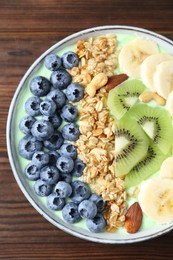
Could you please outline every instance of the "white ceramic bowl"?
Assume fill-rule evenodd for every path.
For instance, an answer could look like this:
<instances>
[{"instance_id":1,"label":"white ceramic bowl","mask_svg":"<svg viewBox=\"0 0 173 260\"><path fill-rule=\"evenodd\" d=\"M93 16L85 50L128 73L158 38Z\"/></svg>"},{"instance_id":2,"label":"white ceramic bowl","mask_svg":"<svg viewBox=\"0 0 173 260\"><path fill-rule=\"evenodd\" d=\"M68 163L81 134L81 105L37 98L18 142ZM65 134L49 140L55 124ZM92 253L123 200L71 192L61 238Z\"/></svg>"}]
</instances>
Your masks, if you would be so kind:
<instances>
[{"instance_id":1,"label":"white ceramic bowl","mask_svg":"<svg viewBox=\"0 0 173 260\"><path fill-rule=\"evenodd\" d=\"M18 104L27 90L26 89L26 85L28 81L32 78L33 73L37 71L40 67L40 63L44 60L45 56L51 53L60 51L66 47L70 45L74 44L79 40L84 38L93 37L100 35L112 33L119 33L142 36L152 39L169 52L173 54L173 42L170 40L160 35L150 31L143 29L134 27L126 26L104 26L100 27L97 27L84 30L67 37L50 48L37 59L31 66L22 79L16 91L10 106L7 124L7 143L8 153L12 170L19 186L26 197L35 209L44 217L50 222L57 227L64 231L80 238L96 242L116 244L121 243L130 243L142 241L156 237L162 234L164 234L173 229L173 224L168 225L156 226L151 226L147 229L142 229L138 232L134 234L127 234L125 231L121 232L109 233L105 232L96 234L92 233L85 229L77 225L72 225L68 224L62 220L59 216L50 211L46 206L34 192L32 187L26 179L22 171L23 166L18 159L18 155L16 141L16 118L19 111Z\"/></svg>"}]
</instances>

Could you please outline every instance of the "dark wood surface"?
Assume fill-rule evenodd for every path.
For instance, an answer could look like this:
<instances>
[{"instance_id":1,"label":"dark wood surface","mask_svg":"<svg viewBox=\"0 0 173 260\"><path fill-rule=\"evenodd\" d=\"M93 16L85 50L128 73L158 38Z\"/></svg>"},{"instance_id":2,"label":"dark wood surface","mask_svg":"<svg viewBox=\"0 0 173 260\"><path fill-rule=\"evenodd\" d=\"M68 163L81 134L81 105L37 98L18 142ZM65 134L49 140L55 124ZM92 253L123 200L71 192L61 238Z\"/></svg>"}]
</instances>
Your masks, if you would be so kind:
<instances>
[{"instance_id":1,"label":"dark wood surface","mask_svg":"<svg viewBox=\"0 0 173 260\"><path fill-rule=\"evenodd\" d=\"M93 260L122 259L145 259L156 260L173 259L173 231L167 234L152 240L135 244L121 245L110 245L98 244L82 240L65 233L46 221L28 202L19 188L15 180L9 164L6 146L6 121L8 113L8 109L13 95L20 80L26 70L38 56L53 44L70 34L89 27L104 25L128 25L146 28L162 34L173 40L173 4L172 0L149 0L141 1L119 0L89 0L85 1L73 0L0 0L0 259L42 259L40 260L49 259L89 259Z\"/></svg>"}]
</instances>

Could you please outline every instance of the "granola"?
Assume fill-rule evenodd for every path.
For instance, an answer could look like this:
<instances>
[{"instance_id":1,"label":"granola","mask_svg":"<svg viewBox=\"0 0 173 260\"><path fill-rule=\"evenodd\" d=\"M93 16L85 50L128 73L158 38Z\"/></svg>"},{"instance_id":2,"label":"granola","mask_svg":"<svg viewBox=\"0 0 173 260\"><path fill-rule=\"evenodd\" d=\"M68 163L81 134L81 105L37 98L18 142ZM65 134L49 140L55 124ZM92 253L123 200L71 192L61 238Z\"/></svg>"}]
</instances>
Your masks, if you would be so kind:
<instances>
[{"instance_id":1,"label":"granola","mask_svg":"<svg viewBox=\"0 0 173 260\"><path fill-rule=\"evenodd\" d=\"M105 87L101 87L93 97L89 96L86 91L83 99L79 102L80 110L79 114L80 118L80 130L81 134L79 138L75 143L77 148L79 157L86 165L84 172L81 178L83 181L91 185L93 191L102 196L103 200L107 202L104 216L107 222L107 230L111 232L124 225L125 217L125 211L127 207L126 196L123 179L115 177L115 156L114 151L115 143L114 124L113 119L109 116L109 111L106 105L107 93ZM86 88L93 78L100 73L105 73L108 77L112 76L117 65L116 54L116 46L117 44L115 35L109 35L107 36L100 36L95 39L91 38L86 41L82 40L77 43L77 54L79 55L80 61L79 66L72 69L70 72L73 77L73 81L81 83Z\"/></svg>"}]
</instances>

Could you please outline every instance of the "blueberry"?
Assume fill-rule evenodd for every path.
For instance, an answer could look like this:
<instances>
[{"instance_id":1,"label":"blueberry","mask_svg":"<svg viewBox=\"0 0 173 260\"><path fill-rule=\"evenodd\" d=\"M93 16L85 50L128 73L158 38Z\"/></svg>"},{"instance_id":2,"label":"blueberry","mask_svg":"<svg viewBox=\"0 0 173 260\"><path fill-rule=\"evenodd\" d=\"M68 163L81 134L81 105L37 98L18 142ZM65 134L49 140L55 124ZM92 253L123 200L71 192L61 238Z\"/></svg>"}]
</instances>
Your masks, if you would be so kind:
<instances>
[{"instance_id":1,"label":"blueberry","mask_svg":"<svg viewBox=\"0 0 173 260\"><path fill-rule=\"evenodd\" d=\"M47 99L52 101L55 102L55 103L57 107L58 108L62 108L64 105L66 101L66 97L65 95L61 90L58 89L50 91L48 95L46 97Z\"/></svg>"},{"instance_id":2,"label":"blueberry","mask_svg":"<svg viewBox=\"0 0 173 260\"><path fill-rule=\"evenodd\" d=\"M41 119L42 120L37 120L33 125L31 129L31 132L34 137L38 140L43 141L48 139L52 136L54 132L54 128L52 124L48 121Z\"/></svg>"},{"instance_id":3,"label":"blueberry","mask_svg":"<svg viewBox=\"0 0 173 260\"><path fill-rule=\"evenodd\" d=\"M79 62L79 59L77 54L71 51L67 51L69 52L64 53L62 57L62 63L64 68L68 69L72 69L74 67L78 66Z\"/></svg>"},{"instance_id":4,"label":"blueberry","mask_svg":"<svg viewBox=\"0 0 173 260\"><path fill-rule=\"evenodd\" d=\"M25 103L25 110L29 115L33 116L37 116L41 114L40 111L40 104L42 101L40 98L35 96L36 97L30 97Z\"/></svg>"},{"instance_id":5,"label":"blueberry","mask_svg":"<svg viewBox=\"0 0 173 260\"><path fill-rule=\"evenodd\" d=\"M59 179L59 170L54 166L47 166L43 167L40 171L40 179L44 181L46 184L53 185L57 183Z\"/></svg>"},{"instance_id":6,"label":"blueberry","mask_svg":"<svg viewBox=\"0 0 173 260\"><path fill-rule=\"evenodd\" d=\"M59 57L55 54L50 54L48 55L47 55L44 61L44 64L48 70L55 71L61 66L62 62L60 57Z\"/></svg>"},{"instance_id":7,"label":"blueberry","mask_svg":"<svg viewBox=\"0 0 173 260\"><path fill-rule=\"evenodd\" d=\"M54 128L58 128L61 124L62 123L62 119L58 113L57 111L54 115L50 116L43 116L43 119L48 121L52 124Z\"/></svg>"},{"instance_id":8,"label":"blueberry","mask_svg":"<svg viewBox=\"0 0 173 260\"><path fill-rule=\"evenodd\" d=\"M59 170L63 173L69 173L73 170L74 164L74 162L72 158L65 156L60 156L57 161L56 165Z\"/></svg>"},{"instance_id":9,"label":"blueberry","mask_svg":"<svg viewBox=\"0 0 173 260\"><path fill-rule=\"evenodd\" d=\"M59 151L61 155L68 156L72 158L72 159L76 159L77 155L77 148L73 145L69 143L65 143L60 147L60 151Z\"/></svg>"},{"instance_id":10,"label":"blueberry","mask_svg":"<svg viewBox=\"0 0 173 260\"><path fill-rule=\"evenodd\" d=\"M78 177L82 176L84 170L86 166L86 164L80 159L76 159L74 162L74 167L72 173L73 176Z\"/></svg>"},{"instance_id":11,"label":"blueberry","mask_svg":"<svg viewBox=\"0 0 173 260\"><path fill-rule=\"evenodd\" d=\"M34 181L39 179L40 177L40 168L37 166L32 162L31 162L25 167L24 172L25 174L28 179Z\"/></svg>"},{"instance_id":12,"label":"blueberry","mask_svg":"<svg viewBox=\"0 0 173 260\"><path fill-rule=\"evenodd\" d=\"M107 202L103 201L102 197L98 195L95 193L94 193L90 196L89 200L95 203L97 207L97 211L98 213L102 212L105 208L106 203Z\"/></svg>"},{"instance_id":13,"label":"blueberry","mask_svg":"<svg viewBox=\"0 0 173 260\"><path fill-rule=\"evenodd\" d=\"M56 184L55 189L55 191L58 197L62 198L66 198L70 197L71 193L72 193L72 189L70 184L66 182L62 181L60 181Z\"/></svg>"},{"instance_id":14,"label":"blueberry","mask_svg":"<svg viewBox=\"0 0 173 260\"><path fill-rule=\"evenodd\" d=\"M87 219L86 222L87 227L90 231L94 233L98 233L102 231L105 227L106 226L106 222L102 214L100 213L99 213L92 219Z\"/></svg>"},{"instance_id":15,"label":"blueberry","mask_svg":"<svg viewBox=\"0 0 173 260\"><path fill-rule=\"evenodd\" d=\"M61 146L63 143L63 138L60 132L57 131L57 132L53 134L50 138L44 141L44 145L47 149L52 150L58 150Z\"/></svg>"},{"instance_id":16,"label":"blueberry","mask_svg":"<svg viewBox=\"0 0 173 260\"><path fill-rule=\"evenodd\" d=\"M73 203L74 202L70 202L66 204L62 210L62 215L65 221L71 224L78 222L81 218L79 212L78 213L78 208L77 204Z\"/></svg>"},{"instance_id":17,"label":"blueberry","mask_svg":"<svg viewBox=\"0 0 173 260\"><path fill-rule=\"evenodd\" d=\"M52 191L52 186L48 184L44 181L40 179L36 180L36 181L34 185L34 189L37 195L42 196L48 196Z\"/></svg>"},{"instance_id":18,"label":"blueberry","mask_svg":"<svg viewBox=\"0 0 173 260\"><path fill-rule=\"evenodd\" d=\"M33 155L36 151L39 151L43 150L43 143L40 141L39 141L34 137L30 135L28 135L24 137L20 140L19 145L19 153L22 157L26 159L31 160Z\"/></svg>"},{"instance_id":19,"label":"blueberry","mask_svg":"<svg viewBox=\"0 0 173 260\"><path fill-rule=\"evenodd\" d=\"M33 123L37 120L33 117L31 116L27 116L23 118L22 118L19 124L19 127L22 132L27 135L30 134L31 134L31 130Z\"/></svg>"},{"instance_id":20,"label":"blueberry","mask_svg":"<svg viewBox=\"0 0 173 260\"><path fill-rule=\"evenodd\" d=\"M72 193L71 197L72 201L76 203L80 203L81 201L89 198L91 191L90 193L90 189L88 185L87 184L82 182L78 180L71 182L72 189Z\"/></svg>"},{"instance_id":21,"label":"blueberry","mask_svg":"<svg viewBox=\"0 0 173 260\"><path fill-rule=\"evenodd\" d=\"M34 78L33 78L30 83L29 88L30 86L30 92L31 90L32 94L38 97L40 97L44 96L48 94L51 88L51 82L46 78L42 76L38 76Z\"/></svg>"},{"instance_id":22,"label":"blueberry","mask_svg":"<svg viewBox=\"0 0 173 260\"><path fill-rule=\"evenodd\" d=\"M60 176L60 180L63 181L67 183L71 183L72 181L72 175L69 173L62 173L61 171Z\"/></svg>"},{"instance_id":23,"label":"blueberry","mask_svg":"<svg viewBox=\"0 0 173 260\"><path fill-rule=\"evenodd\" d=\"M70 74L64 69L59 69L56 71L52 72L51 77L51 79L50 79L52 83L54 88L57 89L57 88L61 90L66 88L71 82L72 78Z\"/></svg>"},{"instance_id":24,"label":"blueberry","mask_svg":"<svg viewBox=\"0 0 173 260\"><path fill-rule=\"evenodd\" d=\"M58 197L56 193L55 194L54 192L50 194L47 198L47 204L48 208L50 208L52 210L60 210L64 207L65 203L65 199Z\"/></svg>"},{"instance_id":25,"label":"blueberry","mask_svg":"<svg viewBox=\"0 0 173 260\"><path fill-rule=\"evenodd\" d=\"M32 157L32 161L34 165L35 164L38 168L41 168L49 163L49 154L46 153L42 151L38 151L34 153Z\"/></svg>"},{"instance_id":26,"label":"blueberry","mask_svg":"<svg viewBox=\"0 0 173 260\"><path fill-rule=\"evenodd\" d=\"M88 200L84 200L79 204L78 209L79 213L81 217L87 219L91 219L95 217L97 213L97 208L94 202Z\"/></svg>"},{"instance_id":27,"label":"blueberry","mask_svg":"<svg viewBox=\"0 0 173 260\"><path fill-rule=\"evenodd\" d=\"M80 133L78 125L74 123L67 123L69 124L65 124L62 128L62 134L63 138L69 141L76 141L79 137Z\"/></svg>"},{"instance_id":28,"label":"blueberry","mask_svg":"<svg viewBox=\"0 0 173 260\"><path fill-rule=\"evenodd\" d=\"M65 93L68 100L72 102L77 102L81 100L84 96L84 90L82 86L80 84L76 83L72 83L66 88L66 92Z\"/></svg>"},{"instance_id":29,"label":"blueberry","mask_svg":"<svg viewBox=\"0 0 173 260\"><path fill-rule=\"evenodd\" d=\"M78 116L78 112L77 108L70 104L65 105L62 109L61 114L62 119L63 119L68 122L74 122L76 121Z\"/></svg>"},{"instance_id":30,"label":"blueberry","mask_svg":"<svg viewBox=\"0 0 173 260\"><path fill-rule=\"evenodd\" d=\"M60 155L57 151L50 151L49 154L49 165L52 166L56 166L57 159L61 156Z\"/></svg>"},{"instance_id":31,"label":"blueberry","mask_svg":"<svg viewBox=\"0 0 173 260\"><path fill-rule=\"evenodd\" d=\"M40 110L41 114L47 116L51 116L55 113L56 109L56 105L55 102L54 102L50 100L45 100L41 102L40 105Z\"/></svg>"}]
</instances>

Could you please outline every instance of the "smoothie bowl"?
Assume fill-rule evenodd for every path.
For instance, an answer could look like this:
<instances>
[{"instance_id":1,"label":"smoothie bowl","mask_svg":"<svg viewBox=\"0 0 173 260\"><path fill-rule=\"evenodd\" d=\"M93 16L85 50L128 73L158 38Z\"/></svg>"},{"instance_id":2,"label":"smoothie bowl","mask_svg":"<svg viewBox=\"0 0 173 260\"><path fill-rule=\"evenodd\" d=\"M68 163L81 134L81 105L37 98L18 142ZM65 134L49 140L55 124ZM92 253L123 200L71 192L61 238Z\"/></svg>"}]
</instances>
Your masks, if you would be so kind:
<instances>
[{"instance_id":1,"label":"smoothie bowl","mask_svg":"<svg viewBox=\"0 0 173 260\"><path fill-rule=\"evenodd\" d=\"M173 229L173 159L172 155L173 135L172 117L173 113L173 45L172 41L153 32L138 28L126 26L104 26L89 29L74 34L57 43L40 56L32 65L22 79L15 93L10 107L7 125L7 144L10 163L17 182L26 197L39 213L57 227L77 237L100 243L129 243L142 241L161 235Z\"/></svg>"}]
</instances>

